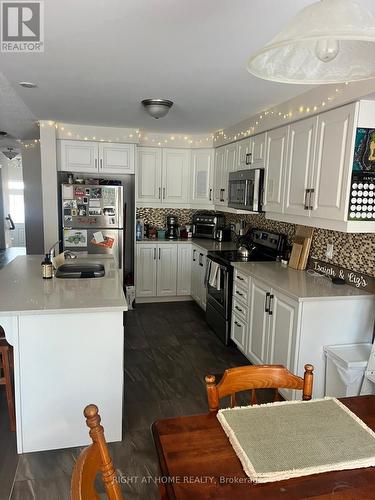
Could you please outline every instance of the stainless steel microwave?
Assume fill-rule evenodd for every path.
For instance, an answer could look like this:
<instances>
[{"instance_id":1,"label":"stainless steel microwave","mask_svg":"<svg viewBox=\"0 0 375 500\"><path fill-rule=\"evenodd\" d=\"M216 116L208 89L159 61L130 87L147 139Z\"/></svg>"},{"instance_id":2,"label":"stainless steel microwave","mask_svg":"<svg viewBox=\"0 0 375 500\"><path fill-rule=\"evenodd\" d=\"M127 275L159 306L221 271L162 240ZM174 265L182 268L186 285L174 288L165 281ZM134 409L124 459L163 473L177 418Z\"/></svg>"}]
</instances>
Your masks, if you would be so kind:
<instances>
[{"instance_id":1,"label":"stainless steel microwave","mask_svg":"<svg viewBox=\"0 0 375 500\"><path fill-rule=\"evenodd\" d=\"M264 169L256 168L254 169L242 170L230 173L229 174L229 193L228 206L232 208L254 212L262 212L263 190Z\"/></svg>"}]
</instances>

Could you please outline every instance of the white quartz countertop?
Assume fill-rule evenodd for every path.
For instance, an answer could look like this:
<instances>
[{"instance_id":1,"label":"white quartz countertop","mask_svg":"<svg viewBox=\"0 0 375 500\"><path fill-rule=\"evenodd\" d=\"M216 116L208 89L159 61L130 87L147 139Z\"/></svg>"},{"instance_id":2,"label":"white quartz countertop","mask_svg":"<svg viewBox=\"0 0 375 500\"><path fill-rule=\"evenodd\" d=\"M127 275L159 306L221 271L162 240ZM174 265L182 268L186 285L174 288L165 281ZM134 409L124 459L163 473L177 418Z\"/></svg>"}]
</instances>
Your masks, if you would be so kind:
<instances>
[{"instance_id":1,"label":"white quartz countertop","mask_svg":"<svg viewBox=\"0 0 375 500\"><path fill-rule=\"evenodd\" d=\"M70 261L76 263L80 261L100 263L105 266L105 276L101 278L85 278L69 279L55 278L46 280L42 278L41 269L42 256L18 256L0 271L0 316L9 315L43 314L73 312L84 313L93 310L97 312L126 311L128 307L120 279L120 274L112 257L98 256L89 256Z\"/></svg>"},{"instance_id":2,"label":"white quartz countertop","mask_svg":"<svg viewBox=\"0 0 375 500\"><path fill-rule=\"evenodd\" d=\"M175 240L159 239L147 239L139 240L135 243L140 244L193 244L200 247L204 250L210 251L227 250L232 250L237 248L236 243L232 242L219 242L211 239L201 238L191 238L187 239L179 239Z\"/></svg>"},{"instance_id":3,"label":"white quartz countertop","mask_svg":"<svg viewBox=\"0 0 375 500\"><path fill-rule=\"evenodd\" d=\"M371 298L375 301L375 295L348 285L334 285L331 280L325 277L313 276L306 271L297 270L283 266L277 262L248 262L246 263L232 263L232 266L239 271L261 280L272 287L286 294L299 301L305 301L317 299L330 300L364 298Z\"/></svg>"}]
</instances>

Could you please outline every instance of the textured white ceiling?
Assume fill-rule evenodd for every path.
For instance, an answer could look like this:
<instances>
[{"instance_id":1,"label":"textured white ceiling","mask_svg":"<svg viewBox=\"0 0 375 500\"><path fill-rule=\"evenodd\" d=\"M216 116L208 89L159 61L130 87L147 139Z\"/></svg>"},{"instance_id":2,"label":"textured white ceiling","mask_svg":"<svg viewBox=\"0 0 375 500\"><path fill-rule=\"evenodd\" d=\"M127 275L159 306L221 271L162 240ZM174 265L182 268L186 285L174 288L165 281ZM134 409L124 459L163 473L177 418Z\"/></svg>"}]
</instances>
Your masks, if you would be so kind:
<instances>
[{"instance_id":1,"label":"textured white ceiling","mask_svg":"<svg viewBox=\"0 0 375 500\"><path fill-rule=\"evenodd\" d=\"M8 128L19 137L30 137L33 119L52 119L66 122L128 127L138 127L157 132L161 131L194 133L209 132L238 122L271 105L277 104L307 90L305 86L284 85L256 79L246 71L246 63L250 54L272 38L297 11L313 1L308 0L65 0L49 0L45 2L45 52L40 54L0 54L0 69L29 109L20 110L21 102L15 102L11 92L0 84L0 116L7 109L6 123L0 118L0 128ZM142 108L139 101L148 97L170 98L176 103L167 117L159 120L152 119ZM23 80L36 82L39 88L32 90L19 88L15 83ZM360 0L375 12L374 0Z\"/></svg>"}]
</instances>

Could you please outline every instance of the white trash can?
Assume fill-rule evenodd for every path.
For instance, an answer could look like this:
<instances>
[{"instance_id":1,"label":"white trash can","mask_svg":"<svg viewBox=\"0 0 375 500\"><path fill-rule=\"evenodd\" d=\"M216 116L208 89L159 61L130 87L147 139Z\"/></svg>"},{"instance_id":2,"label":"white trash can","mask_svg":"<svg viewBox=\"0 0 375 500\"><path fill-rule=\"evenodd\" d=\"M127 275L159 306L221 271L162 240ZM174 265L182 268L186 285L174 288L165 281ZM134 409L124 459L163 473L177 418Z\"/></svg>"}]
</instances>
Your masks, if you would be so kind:
<instances>
[{"instance_id":1,"label":"white trash can","mask_svg":"<svg viewBox=\"0 0 375 500\"><path fill-rule=\"evenodd\" d=\"M366 343L360 344L353 344L329 346L324 346L324 350L326 357L326 368L325 391L325 396L339 397L356 396L360 394L361 387L364 375L371 352L372 344Z\"/></svg>"}]
</instances>

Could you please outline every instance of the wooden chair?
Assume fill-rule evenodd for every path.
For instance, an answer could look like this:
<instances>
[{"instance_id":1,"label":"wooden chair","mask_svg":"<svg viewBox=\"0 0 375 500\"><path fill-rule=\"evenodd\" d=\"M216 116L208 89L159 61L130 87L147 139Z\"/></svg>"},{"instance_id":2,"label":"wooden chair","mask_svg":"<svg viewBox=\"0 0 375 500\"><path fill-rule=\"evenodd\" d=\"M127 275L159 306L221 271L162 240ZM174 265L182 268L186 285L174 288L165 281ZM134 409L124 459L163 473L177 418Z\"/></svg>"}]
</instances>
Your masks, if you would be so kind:
<instances>
[{"instance_id":1,"label":"wooden chair","mask_svg":"<svg viewBox=\"0 0 375 500\"><path fill-rule=\"evenodd\" d=\"M10 425L10 429L13 433L16 429L16 424L13 387L12 378L13 356L13 352L12 348L8 343L5 338L5 333L2 327L0 327L0 386L4 385L5 387L7 403L9 418Z\"/></svg>"},{"instance_id":2,"label":"wooden chair","mask_svg":"<svg viewBox=\"0 0 375 500\"><path fill-rule=\"evenodd\" d=\"M101 500L97 492L96 492L94 483L98 472L101 472L101 476L103 480L107 496L111 500L123 500L123 498L111 457L105 439L103 427L100 425L101 419L96 405L90 404L83 410L87 425L90 429L89 433L93 443L81 452L74 467L71 484L71 500Z\"/></svg>"},{"instance_id":3,"label":"wooden chair","mask_svg":"<svg viewBox=\"0 0 375 500\"><path fill-rule=\"evenodd\" d=\"M249 390L251 391L250 404L257 404L256 389L269 388L275 389L275 396L274 401L279 401L279 396L278 389L281 388L303 390L303 400L310 400L312 395L313 379L313 371L314 367L306 363L305 368L304 379L293 374L282 365L268 365L244 366L227 369L224 374L220 382L216 385L214 375L207 375L205 378L208 401L210 411L219 411L219 400L224 397L231 395L231 407L236 407L236 393Z\"/></svg>"}]
</instances>

